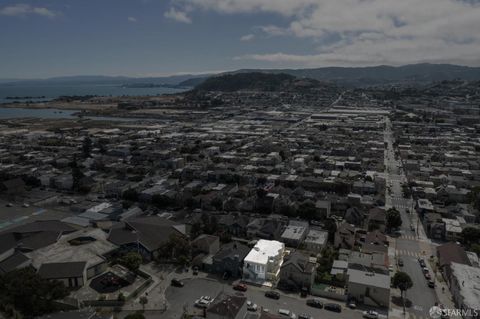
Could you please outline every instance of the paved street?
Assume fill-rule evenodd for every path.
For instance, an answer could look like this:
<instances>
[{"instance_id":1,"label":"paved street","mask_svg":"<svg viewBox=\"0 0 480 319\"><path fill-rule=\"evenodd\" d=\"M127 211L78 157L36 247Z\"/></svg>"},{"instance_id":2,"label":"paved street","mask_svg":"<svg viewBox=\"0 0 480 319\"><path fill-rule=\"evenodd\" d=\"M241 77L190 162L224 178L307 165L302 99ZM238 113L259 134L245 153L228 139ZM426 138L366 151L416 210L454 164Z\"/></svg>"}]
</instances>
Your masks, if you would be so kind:
<instances>
[{"instance_id":1,"label":"paved street","mask_svg":"<svg viewBox=\"0 0 480 319\"><path fill-rule=\"evenodd\" d=\"M385 155L385 159L386 183L389 188L386 192L386 209L394 207L400 212L402 219L402 224L401 228L393 239L395 247L394 250L395 265L400 257L404 263L404 266L397 268L409 274L413 282L413 287L407 291L406 296L409 302L407 309L409 318L429 318L428 310L438 301L435 289L429 288L418 261L419 257L427 260L432 252L424 247L431 247L431 243L425 235L422 225L418 220L417 214L413 212L413 206L412 199L403 197L401 184L407 181L400 161L395 158L393 143L393 138L390 121L386 119L385 141L387 144ZM398 290L392 300L390 316L398 318L403 316L401 309L402 304L398 297L399 293ZM414 230L410 229L413 225Z\"/></svg>"},{"instance_id":2,"label":"paved street","mask_svg":"<svg viewBox=\"0 0 480 319\"><path fill-rule=\"evenodd\" d=\"M269 299L264 296L266 289L258 287L248 286L248 292L242 293L233 290L230 284L226 283L222 283L212 279L198 278L197 279L185 280L185 287L180 288L172 287L167 288L166 297L169 303L169 309L162 316L162 318L169 319L177 319L186 307L190 311L197 309L193 306L196 299L203 295L215 297L219 292L224 291L231 294L244 294L260 308L268 309L270 312L277 313L279 308L288 309L298 315L304 313L311 315L314 318L331 319L346 318L362 318L361 310L352 310L345 307L344 303L338 302L343 308L340 314L331 312L321 309L312 308L306 305L306 298L300 298L298 294L292 295L282 295L279 300ZM335 301L318 298L325 302L333 302Z\"/></svg>"}]
</instances>

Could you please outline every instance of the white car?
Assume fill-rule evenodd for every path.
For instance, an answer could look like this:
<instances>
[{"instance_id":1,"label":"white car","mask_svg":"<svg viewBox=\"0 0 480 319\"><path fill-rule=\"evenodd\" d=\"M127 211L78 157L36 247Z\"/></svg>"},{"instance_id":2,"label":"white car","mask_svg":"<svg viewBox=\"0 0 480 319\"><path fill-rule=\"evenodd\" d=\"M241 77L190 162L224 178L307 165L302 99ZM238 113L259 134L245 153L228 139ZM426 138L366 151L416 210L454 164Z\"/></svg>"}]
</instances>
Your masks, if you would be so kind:
<instances>
[{"instance_id":1,"label":"white car","mask_svg":"<svg viewBox=\"0 0 480 319\"><path fill-rule=\"evenodd\" d=\"M279 314L287 317L291 319L296 319L296 315L292 312L290 310L284 309L279 309L278 312Z\"/></svg>"},{"instance_id":2,"label":"white car","mask_svg":"<svg viewBox=\"0 0 480 319\"><path fill-rule=\"evenodd\" d=\"M256 304L250 301L247 301L247 310L250 311L257 311L258 307Z\"/></svg>"},{"instance_id":3,"label":"white car","mask_svg":"<svg viewBox=\"0 0 480 319\"><path fill-rule=\"evenodd\" d=\"M378 313L374 311L370 310L368 311L364 311L363 313L363 317L369 319L377 319L378 317Z\"/></svg>"},{"instance_id":4,"label":"white car","mask_svg":"<svg viewBox=\"0 0 480 319\"><path fill-rule=\"evenodd\" d=\"M204 299L199 299L195 301L195 306L199 308L207 308L210 303L210 302Z\"/></svg>"}]
</instances>

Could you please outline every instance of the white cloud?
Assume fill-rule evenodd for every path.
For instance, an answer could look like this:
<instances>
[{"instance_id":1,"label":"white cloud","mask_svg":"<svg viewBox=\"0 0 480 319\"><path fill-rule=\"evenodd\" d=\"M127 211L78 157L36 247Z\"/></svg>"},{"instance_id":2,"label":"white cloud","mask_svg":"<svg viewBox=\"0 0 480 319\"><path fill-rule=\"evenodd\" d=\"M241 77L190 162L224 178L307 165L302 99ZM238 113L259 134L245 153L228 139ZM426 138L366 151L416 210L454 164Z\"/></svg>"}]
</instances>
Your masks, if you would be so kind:
<instances>
[{"instance_id":1,"label":"white cloud","mask_svg":"<svg viewBox=\"0 0 480 319\"><path fill-rule=\"evenodd\" d=\"M259 27L261 31L270 36L290 36L304 39L318 46L318 51L305 54L290 54L283 52L269 52L262 54L253 54L237 58L245 58L271 62L282 62L308 66L324 64L361 65L387 63L392 64L422 62L447 62L480 65L480 1L472 0L294 0L172 0L177 7L189 6L191 10L214 11L222 14L253 13L264 12L281 15L286 22L284 25L271 25Z\"/></svg>"},{"instance_id":2,"label":"white cloud","mask_svg":"<svg viewBox=\"0 0 480 319\"><path fill-rule=\"evenodd\" d=\"M49 18L54 18L60 14L50 10L44 7L36 7L26 4L16 4L14 5L6 6L0 9L0 15L16 17L22 16L35 15L41 16Z\"/></svg>"},{"instance_id":3,"label":"white cloud","mask_svg":"<svg viewBox=\"0 0 480 319\"><path fill-rule=\"evenodd\" d=\"M172 19L178 22L185 23L189 24L193 22L192 21L189 16L188 18L187 12L178 10L173 7L171 7L168 11L164 13L164 16L167 18Z\"/></svg>"},{"instance_id":4,"label":"white cloud","mask_svg":"<svg viewBox=\"0 0 480 319\"><path fill-rule=\"evenodd\" d=\"M133 23L137 22L137 19L134 17L128 17L127 19L128 21Z\"/></svg>"},{"instance_id":5,"label":"white cloud","mask_svg":"<svg viewBox=\"0 0 480 319\"><path fill-rule=\"evenodd\" d=\"M240 38L241 41L247 42L252 40L256 37L255 36L254 34L247 34L241 37Z\"/></svg>"}]
</instances>

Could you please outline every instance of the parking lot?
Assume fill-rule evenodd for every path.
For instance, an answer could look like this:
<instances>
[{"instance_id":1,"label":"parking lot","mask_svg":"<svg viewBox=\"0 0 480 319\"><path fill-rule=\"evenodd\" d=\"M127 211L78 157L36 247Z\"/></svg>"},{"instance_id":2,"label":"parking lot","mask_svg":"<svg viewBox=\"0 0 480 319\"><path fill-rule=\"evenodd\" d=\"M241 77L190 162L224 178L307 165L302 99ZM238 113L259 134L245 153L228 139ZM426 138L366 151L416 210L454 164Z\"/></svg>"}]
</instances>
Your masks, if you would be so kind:
<instances>
[{"instance_id":1,"label":"parking lot","mask_svg":"<svg viewBox=\"0 0 480 319\"><path fill-rule=\"evenodd\" d=\"M166 298L168 302L168 309L162 316L162 318L169 319L178 319L186 308L191 313L195 311L201 315L202 311L194 307L194 303L199 297L207 295L215 298L222 291L233 294L243 294L251 301L257 304L260 312L260 308L267 309L273 313L277 313L279 309L287 309L296 314L307 314L316 319L319 318L332 319L345 318L347 319L362 318L362 310L353 310L346 308L344 304L340 302L335 302L342 306L342 313L331 312L323 309L316 309L306 305L306 299L310 298L302 298L298 295L288 295L282 294L279 300L270 299L263 296L267 288L255 287L249 285L247 292L240 292L233 290L231 285L227 282L223 283L216 280L205 278L196 278L183 281L185 286L180 288L169 286L166 292ZM322 302L327 303L331 301L319 298Z\"/></svg>"}]
</instances>

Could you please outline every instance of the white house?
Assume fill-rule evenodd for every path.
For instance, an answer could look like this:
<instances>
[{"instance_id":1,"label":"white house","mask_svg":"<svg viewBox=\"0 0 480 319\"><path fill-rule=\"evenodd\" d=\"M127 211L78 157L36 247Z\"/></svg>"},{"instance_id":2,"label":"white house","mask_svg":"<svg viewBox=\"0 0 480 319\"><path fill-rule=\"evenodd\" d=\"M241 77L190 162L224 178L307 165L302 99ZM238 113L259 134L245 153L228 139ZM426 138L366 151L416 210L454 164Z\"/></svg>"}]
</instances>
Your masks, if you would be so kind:
<instances>
[{"instance_id":1,"label":"white house","mask_svg":"<svg viewBox=\"0 0 480 319\"><path fill-rule=\"evenodd\" d=\"M249 282L270 286L274 285L279 281L280 269L283 263L283 259L285 251L285 247L284 243L277 241L266 240L260 239L245 258L243 268L243 280Z\"/></svg>"}]
</instances>

